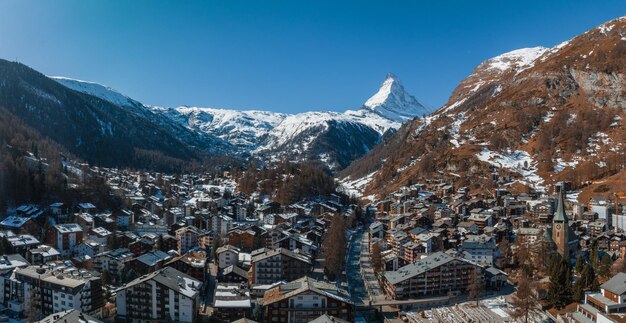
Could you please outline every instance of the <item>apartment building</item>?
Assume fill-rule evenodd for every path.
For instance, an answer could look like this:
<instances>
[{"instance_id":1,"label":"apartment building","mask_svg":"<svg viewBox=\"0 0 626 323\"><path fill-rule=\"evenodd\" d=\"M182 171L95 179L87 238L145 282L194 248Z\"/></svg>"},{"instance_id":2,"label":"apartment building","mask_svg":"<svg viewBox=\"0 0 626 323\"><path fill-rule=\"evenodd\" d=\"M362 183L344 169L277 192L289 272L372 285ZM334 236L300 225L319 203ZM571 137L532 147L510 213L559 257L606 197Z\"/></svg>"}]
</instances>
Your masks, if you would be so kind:
<instances>
[{"instance_id":1,"label":"apartment building","mask_svg":"<svg viewBox=\"0 0 626 323\"><path fill-rule=\"evenodd\" d=\"M596 322L622 322L626 321L626 273L619 273L600 286L600 292L586 294L584 303L578 305L576 312L572 314L572 319L577 322L581 323Z\"/></svg>"},{"instance_id":2,"label":"apartment building","mask_svg":"<svg viewBox=\"0 0 626 323\"><path fill-rule=\"evenodd\" d=\"M116 302L117 308L117 320L124 322L153 322L157 321L186 322L195 322L197 318L197 309L202 282L191 277L171 267L167 267L155 272L139 277L117 290Z\"/></svg>"},{"instance_id":3,"label":"apartment building","mask_svg":"<svg viewBox=\"0 0 626 323\"><path fill-rule=\"evenodd\" d=\"M42 315L48 315L62 311L74 309L98 318L102 317L102 308L104 304L104 294L100 278L85 270L81 270L71 267L56 266L52 263L47 265L31 266L15 269L14 273L16 281L22 285L21 299L15 300L24 304L23 309L37 308Z\"/></svg>"},{"instance_id":4,"label":"apartment building","mask_svg":"<svg viewBox=\"0 0 626 323\"><path fill-rule=\"evenodd\" d=\"M277 249L261 249L252 253L251 267L249 271L249 282L251 285L262 284L271 284L283 280L289 281L299 278L308 274L312 267L312 262L310 256L282 248Z\"/></svg>"},{"instance_id":5,"label":"apartment building","mask_svg":"<svg viewBox=\"0 0 626 323\"><path fill-rule=\"evenodd\" d=\"M389 271L384 274L383 285L385 292L394 299L400 299L417 298L430 295L443 295L452 291L465 291L469 285L471 278L476 271L484 272L483 268L477 264L465 259L452 256L443 252L437 252L412 264L400 268L396 271Z\"/></svg>"},{"instance_id":6,"label":"apartment building","mask_svg":"<svg viewBox=\"0 0 626 323\"><path fill-rule=\"evenodd\" d=\"M83 240L83 229L80 225L73 223L69 223L67 224L59 224L54 226L49 229L48 239L48 243L52 244L63 256L71 256L72 252L73 252L75 247L80 244Z\"/></svg>"},{"instance_id":7,"label":"apartment building","mask_svg":"<svg viewBox=\"0 0 626 323\"><path fill-rule=\"evenodd\" d=\"M262 303L265 308L264 313L264 322L309 322L323 315L328 315L351 322L354 321L354 305L350 300L347 292L330 283L319 281L306 276L291 282L277 286L265 292Z\"/></svg>"}]
</instances>

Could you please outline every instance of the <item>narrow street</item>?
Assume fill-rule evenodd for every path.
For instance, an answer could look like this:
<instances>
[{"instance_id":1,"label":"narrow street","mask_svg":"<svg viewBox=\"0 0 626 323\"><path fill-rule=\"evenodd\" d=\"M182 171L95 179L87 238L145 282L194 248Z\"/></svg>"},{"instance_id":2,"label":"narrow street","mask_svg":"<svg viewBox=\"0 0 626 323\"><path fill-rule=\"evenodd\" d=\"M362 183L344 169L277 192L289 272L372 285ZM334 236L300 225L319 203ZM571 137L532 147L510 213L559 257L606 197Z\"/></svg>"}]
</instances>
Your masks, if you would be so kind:
<instances>
[{"instance_id":1,"label":"narrow street","mask_svg":"<svg viewBox=\"0 0 626 323\"><path fill-rule=\"evenodd\" d=\"M357 305L369 303L369 296L360 272L360 263L362 243L361 243L364 234L363 231L358 231L353 234L349 246L347 261L346 272L348 286L352 301Z\"/></svg>"},{"instance_id":2,"label":"narrow street","mask_svg":"<svg viewBox=\"0 0 626 323\"><path fill-rule=\"evenodd\" d=\"M385 296L379 284L373 269L371 261L371 255L369 251L369 234L364 234L364 236L361 240L361 248L360 256L361 272L362 278L365 282L365 285L369 295L372 302L385 301Z\"/></svg>"}]
</instances>

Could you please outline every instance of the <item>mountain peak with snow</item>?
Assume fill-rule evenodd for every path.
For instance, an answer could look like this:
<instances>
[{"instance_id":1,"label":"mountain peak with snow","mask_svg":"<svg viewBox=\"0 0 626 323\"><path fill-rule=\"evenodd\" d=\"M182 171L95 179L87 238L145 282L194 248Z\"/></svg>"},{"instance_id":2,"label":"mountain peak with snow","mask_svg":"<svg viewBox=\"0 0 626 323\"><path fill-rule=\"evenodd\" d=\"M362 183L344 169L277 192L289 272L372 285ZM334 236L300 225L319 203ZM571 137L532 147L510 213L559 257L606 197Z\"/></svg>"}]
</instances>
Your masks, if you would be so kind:
<instances>
[{"instance_id":1,"label":"mountain peak with snow","mask_svg":"<svg viewBox=\"0 0 626 323\"><path fill-rule=\"evenodd\" d=\"M404 87L396 76L389 72L386 78L377 92L365 102L362 109L373 111L388 119L398 122L402 122L430 113L430 109L417 100L414 96L408 94Z\"/></svg>"}]
</instances>

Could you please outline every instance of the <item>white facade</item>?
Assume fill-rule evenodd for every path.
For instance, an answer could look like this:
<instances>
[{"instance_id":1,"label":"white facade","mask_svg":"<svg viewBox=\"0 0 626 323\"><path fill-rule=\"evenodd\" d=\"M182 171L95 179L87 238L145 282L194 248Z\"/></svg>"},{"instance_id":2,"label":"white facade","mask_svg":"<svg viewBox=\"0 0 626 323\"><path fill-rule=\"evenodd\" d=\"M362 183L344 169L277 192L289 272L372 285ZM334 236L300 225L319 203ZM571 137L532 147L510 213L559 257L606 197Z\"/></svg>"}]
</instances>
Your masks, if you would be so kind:
<instances>
[{"instance_id":1,"label":"white facade","mask_svg":"<svg viewBox=\"0 0 626 323\"><path fill-rule=\"evenodd\" d=\"M221 252L218 256L218 265L220 269L222 269L228 267L232 265L237 265L238 263L238 253L231 249Z\"/></svg>"}]
</instances>

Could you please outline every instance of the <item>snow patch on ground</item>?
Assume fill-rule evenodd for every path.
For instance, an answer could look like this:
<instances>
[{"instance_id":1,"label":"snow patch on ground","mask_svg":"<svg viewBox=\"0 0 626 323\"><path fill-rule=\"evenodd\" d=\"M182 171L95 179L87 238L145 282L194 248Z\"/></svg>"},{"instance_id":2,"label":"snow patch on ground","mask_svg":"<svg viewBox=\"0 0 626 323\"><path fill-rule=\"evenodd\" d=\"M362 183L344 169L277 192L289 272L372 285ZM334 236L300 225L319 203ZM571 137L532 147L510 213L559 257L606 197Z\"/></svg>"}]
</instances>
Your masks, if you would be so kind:
<instances>
[{"instance_id":1,"label":"snow patch on ground","mask_svg":"<svg viewBox=\"0 0 626 323\"><path fill-rule=\"evenodd\" d=\"M459 100L448 106L443 108L441 111L441 113L447 113L452 110L459 106L468 99L466 98L462 98L464 99Z\"/></svg>"},{"instance_id":2,"label":"snow patch on ground","mask_svg":"<svg viewBox=\"0 0 626 323\"><path fill-rule=\"evenodd\" d=\"M461 144L463 144L463 140L460 140L460 134L459 134L461 126L466 119L465 114L466 113L462 112L457 115L449 130L449 133L451 137L450 141L456 148L460 147Z\"/></svg>"},{"instance_id":3,"label":"snow patch on ground","mask_svg":"<svg viewBox=\"0 0 626 323\"><path fill-rule=\"evenodd\" d=\"M502 90L502 89L501 85L498 85L494 90L492 94L492 98L498 95Z\"/></svg>"},{"instance_id":4,"label":"snow patch on ground","mask_svg":"<svg viewBox=\"0 0 626 323\"><path fill-rule=\"evenodd\" d=\"M604 24L599 27L599 29L601 33L606 35L609 32L616 26L612 24L610 25Z\"/></svg>"},{"instance_id":5,"label":"snow patch on ground","mask_svg":"<svg viewBox=\"0 0 626 323\"><path fill-rule=\"evenodd\" d=\"M513 151L509 151L505 153L499 153L492 151L487 148L483 148L480 153L477 154L477 158L482 161L490 164L499 168L504 168L521 175L523 179L518 182L532 187L538 191L545 191L545 187L543 185L544 180L540 176L536 174L537 170L537 162L525 151L519 150Z\"/></svg>"},{"instance_id":6,"label":"snow patch on ground","mask_svg":"<svg viewBox=\"0 0 626 323\"><path fill-rule=\"evenodd\" d=\"M495 57L487 61L487 69L496 69L502 71L513 69L515 69L518 73L528 68L533 66L536 59L545 53L549 49L539 46L538 47L528 48L524 48L512 51Z\"/></svg>"},{"instance_id":7,"label":"snow patch on ground","mask_svg":"<svg viewBox=\"0 0 626 323\"><path fill-rule=\"evenodd\" d=\"M568 167L573 168L577 166L575 165L578 165L579 160L575 160L568 162L564 161L562 158L558 158L556 161L557 164L556 165L554 168L554 172L558 173L562 171L566 168Z\"/></svg>"},{"instance_id":8,"label":"snow patch on ground","mask_svg":"<svg viewBox=\"0 0 626 323\"><path fill-rule=\"evenodd\" d=\"M345 179L340 180L339 185L340 184L338 189L349 196L361 197L364 189L373 179L377 171L375 171L365 176L352 180L348 178L343 178Z\"/></svg>"}]
</instances>

